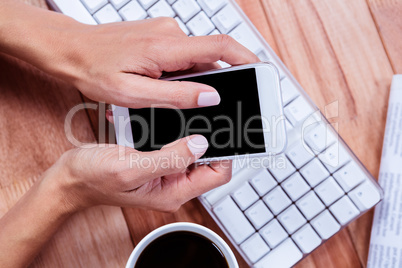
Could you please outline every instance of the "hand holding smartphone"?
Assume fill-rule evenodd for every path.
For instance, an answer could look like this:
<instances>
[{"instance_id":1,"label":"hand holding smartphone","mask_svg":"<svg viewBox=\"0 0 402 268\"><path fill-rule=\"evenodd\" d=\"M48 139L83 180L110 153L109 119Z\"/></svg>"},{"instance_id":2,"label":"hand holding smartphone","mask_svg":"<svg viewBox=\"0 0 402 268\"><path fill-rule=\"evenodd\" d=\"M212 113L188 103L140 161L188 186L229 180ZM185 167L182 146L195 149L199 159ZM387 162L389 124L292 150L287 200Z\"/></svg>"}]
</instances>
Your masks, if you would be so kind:
<instances>
[{"instance_id":1,"label":"hand holding smartphone","mask_svg":"<svg viewBox=\"0 0 402 268\"><path fill-rule=\"evenodd\" d=\"M151 151L159 149L165 145L183 137L195 134L200 134L206 137L209 142L209 148L203 156L196 162L207 162L224 159L238 159L246 156L251 157L260 157L277 154L283 151L286 145L286 135L281 96L279 74L272 63L258 63L215 70L170 78L165 80L190 81L206 84L215 88L220 95L221 101L219 105L192 109L160 108L153 108L131 109L120 107L114 107L114 118L117 140L118 144L135 148L140 151Z\"/></svg>"}]
</instances>

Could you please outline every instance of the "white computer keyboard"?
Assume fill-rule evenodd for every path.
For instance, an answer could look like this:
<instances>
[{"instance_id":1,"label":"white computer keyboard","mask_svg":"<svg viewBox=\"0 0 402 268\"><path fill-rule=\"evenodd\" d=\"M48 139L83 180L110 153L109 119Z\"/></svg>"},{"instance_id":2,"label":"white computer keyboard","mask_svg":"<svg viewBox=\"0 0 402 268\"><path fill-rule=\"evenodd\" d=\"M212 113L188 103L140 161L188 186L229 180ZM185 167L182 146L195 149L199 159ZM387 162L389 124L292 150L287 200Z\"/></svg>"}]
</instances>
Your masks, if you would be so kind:
<instances>
[{"instance_id":1,"label":"white computer keyboard","mask_svg":"<svg viewBox=\"0 0 402 268\"><path fill-rule=\"evenodd\" d=\"M144 19L163 16L174 17L183 31L188 35L228 34L259 56L262 61L272 61L278 68L280 73L284 110L287 121L288 147L284 153L275 157L266 168L253 168L249 162L238 161L234 163L232 180L227 184L202 195L199 199L241 254L249 265L255 267L291 267L353 220L382 200L382 193L379 186L329 124L273 51L233 0L63 0L47 0L51 6L83 23L92 24Z\"/></svg>"}]
</instances>

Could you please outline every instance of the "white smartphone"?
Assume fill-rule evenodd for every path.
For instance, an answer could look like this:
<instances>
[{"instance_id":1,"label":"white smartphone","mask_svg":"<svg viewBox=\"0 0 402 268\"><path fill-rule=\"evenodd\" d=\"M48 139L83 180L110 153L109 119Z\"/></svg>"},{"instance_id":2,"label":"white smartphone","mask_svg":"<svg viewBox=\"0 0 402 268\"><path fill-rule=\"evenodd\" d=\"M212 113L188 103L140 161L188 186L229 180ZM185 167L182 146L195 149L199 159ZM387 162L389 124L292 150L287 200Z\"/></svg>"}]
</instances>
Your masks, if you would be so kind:
<instances>
[{"instance_id":1,"label":"white smartphone","mask_svg":"<svg viewBox=\"0 0 402 268\"><path fill-rule=\"evenodd\" d=\"M159 149L165 145L183 137L195 134L201 134L209 140L209 147L205 154L196 162L208 162L223 159L236 159L244 157L261 157L279 154L286 148L286 135L279 75L275 66L271 62L263 63L251 64L168 78L167 80L190 81L206 84L215 88L220 95L221 101L219 105L215 106L190 109L180 109L154 108L132 109L114 106L113 111L117 143L120 145L132 147L140 151L150 151Z\"/></svg>"}]
</instances>

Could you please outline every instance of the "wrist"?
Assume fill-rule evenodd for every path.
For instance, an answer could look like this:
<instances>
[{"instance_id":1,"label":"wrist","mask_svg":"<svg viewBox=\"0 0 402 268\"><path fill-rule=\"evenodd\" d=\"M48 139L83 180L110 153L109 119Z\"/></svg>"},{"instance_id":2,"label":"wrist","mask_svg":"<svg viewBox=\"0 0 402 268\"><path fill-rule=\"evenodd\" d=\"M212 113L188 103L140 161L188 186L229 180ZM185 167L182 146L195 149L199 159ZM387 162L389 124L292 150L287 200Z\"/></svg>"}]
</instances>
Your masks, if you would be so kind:
<instances>
[{"instance_id":1,"label":"wrist","mask_svg":"<svg viewBox=\"0 0 402 268\"><path fill-rule=\"evenodd\" d=\"M83 209L84 209L78 197L79 196L76 189L76 185L72 181L70 173L68 169L63 162L63 155L60 160L55 163L51 168L47 170L39 183L39 192L41 192L41 195L46 197L46 202L53 205L53 210L61 217L67 217Z\"/></svg>"},{"instance_id":2,"label":"wrist","mask_svg":"<svg viewBox=\"0 0 402 268\"><path fill-rule=\"evenodd\" d=\"M92 26L79 23L73 19L62 14L31 6L18 1L7 1L0 8L0 43L0 50L10 55L20 59L54 76L66 81L71 81L77 77L78 67L80 57L77 53L79 50L79 40L82 32Z\"/></svg>"}]
</instances>

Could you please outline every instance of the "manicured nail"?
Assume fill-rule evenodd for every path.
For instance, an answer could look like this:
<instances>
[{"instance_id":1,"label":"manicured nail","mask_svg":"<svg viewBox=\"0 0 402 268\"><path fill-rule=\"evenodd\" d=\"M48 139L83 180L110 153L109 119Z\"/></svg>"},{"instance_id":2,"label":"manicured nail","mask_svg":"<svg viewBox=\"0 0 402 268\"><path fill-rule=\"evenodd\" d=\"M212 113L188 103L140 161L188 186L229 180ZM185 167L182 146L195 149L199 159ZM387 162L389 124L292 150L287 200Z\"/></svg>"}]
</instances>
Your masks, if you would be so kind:
<instances>
[{"instance_id":1,"label":"manicured nail","mask_svg":"<svg viewBox=\"0 0 402 268\"><path fill-rule=\"evenodd\" d=\"M198 135L194 137L187 142L187 145L189 149L192 153L194 155L198 158L202 156L208 148L208 143L207 139L203 136L202 135Z\"/></svg>"},{"instance_id":2,"label":"manicured nail","mask_svg":"<svg viewBox=\"0 0 402 268\"><path fill-rule=\"evenodd\" d=\"M215 91L216 92L202 92L199 94L198 101L198 106L204 107L207 106L212 106L217 105L220 103L221 99L219 94Z\"/></svg>"}]
</instances>

